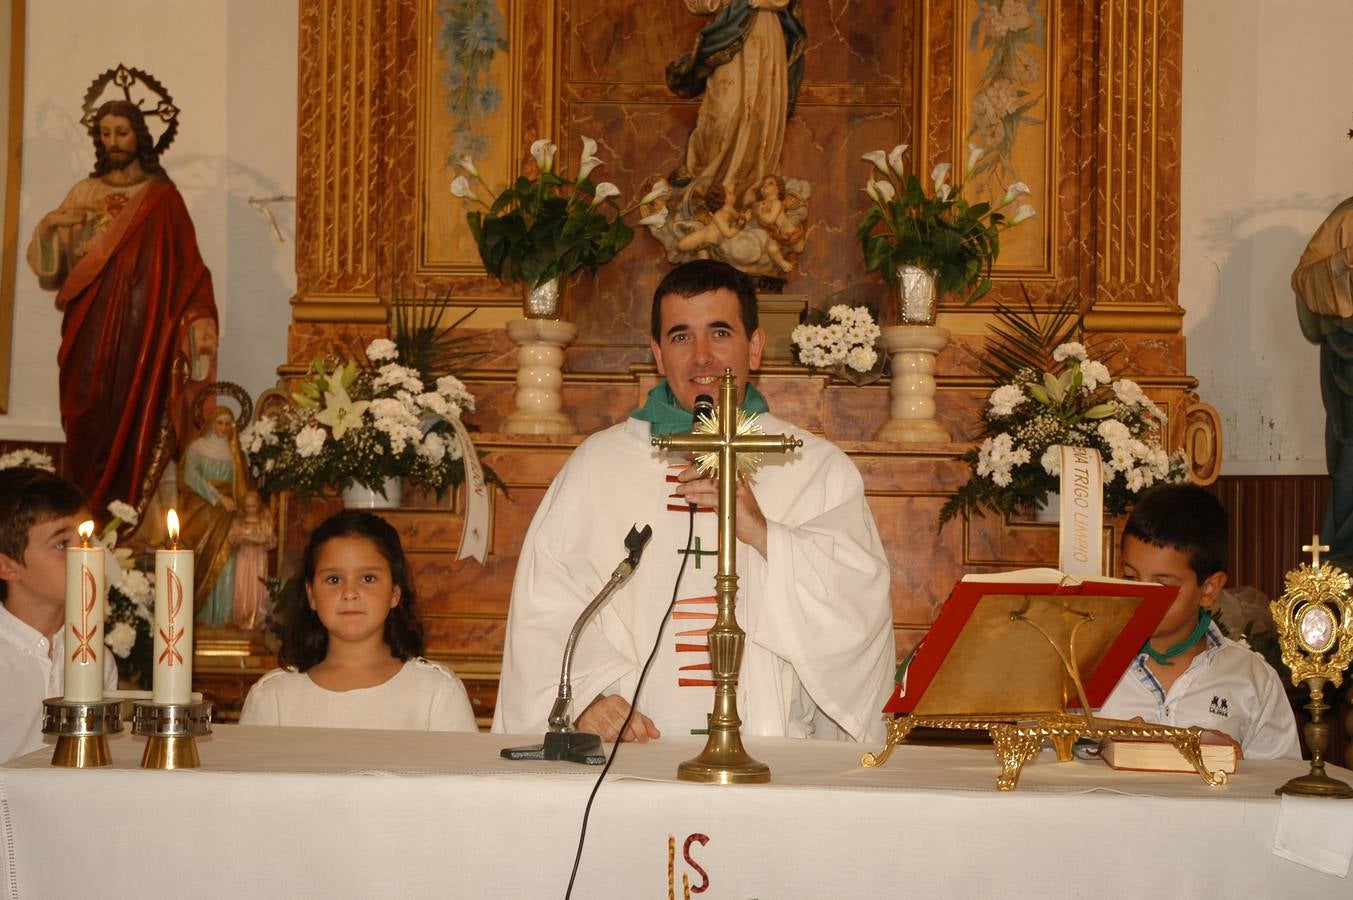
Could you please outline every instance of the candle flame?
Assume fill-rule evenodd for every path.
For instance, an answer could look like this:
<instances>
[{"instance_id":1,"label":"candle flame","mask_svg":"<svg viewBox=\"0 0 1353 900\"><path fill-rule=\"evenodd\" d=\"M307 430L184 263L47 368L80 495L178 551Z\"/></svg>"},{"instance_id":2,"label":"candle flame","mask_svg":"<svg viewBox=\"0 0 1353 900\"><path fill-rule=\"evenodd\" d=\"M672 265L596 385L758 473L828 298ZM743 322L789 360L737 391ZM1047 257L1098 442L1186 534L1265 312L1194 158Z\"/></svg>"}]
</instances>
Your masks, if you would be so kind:
<instances>
[{"instance_id":1,"label":"candle flame","mask_svg":"<svg viewBox=\"0 0 1353 900\"><path fill-rule=\"evenodd\" d=\"M171 508L167 514L167 530L169 539L173 544L177 544L179 539L180 529L179 519L175 510Z\"/></svg>"},{"instance_id":2,"label":"candle flame","mask_svg":"<svg viewBox=\"0 0 1353 900\"><path fill-rule=\"evenodd\" d=\"M94 522L91 520L86 520L77 526L77 531L83 546L88 547L94 532Z\"/></svg>"}]
</instances>

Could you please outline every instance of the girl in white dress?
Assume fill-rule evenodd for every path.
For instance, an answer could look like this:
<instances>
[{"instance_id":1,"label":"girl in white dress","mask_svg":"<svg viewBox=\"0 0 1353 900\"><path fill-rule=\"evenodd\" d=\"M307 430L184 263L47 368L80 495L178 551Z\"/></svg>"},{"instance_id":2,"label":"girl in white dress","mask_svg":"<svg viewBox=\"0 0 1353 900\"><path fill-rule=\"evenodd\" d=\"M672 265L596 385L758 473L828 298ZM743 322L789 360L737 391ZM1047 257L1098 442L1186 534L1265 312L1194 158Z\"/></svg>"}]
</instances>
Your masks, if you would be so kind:
<instances>
[{"instance_id":1,"label":"girl in white dress","mask_svg":"<svg viewBox=\"0 0 1353 900\"><path fill-rule=\"evenodd\" d=\"M287 668L266 673L251 689L240 717L240 724L436 731L474 731L478 729L465 688L448 668L421 658L424 645L421 625L415 615L415 595L400 540L394 528L374 514L349 510L329 518L313 533L303 556L299 603L288 624L280 657Z\"/></svg>"}]
</instances>

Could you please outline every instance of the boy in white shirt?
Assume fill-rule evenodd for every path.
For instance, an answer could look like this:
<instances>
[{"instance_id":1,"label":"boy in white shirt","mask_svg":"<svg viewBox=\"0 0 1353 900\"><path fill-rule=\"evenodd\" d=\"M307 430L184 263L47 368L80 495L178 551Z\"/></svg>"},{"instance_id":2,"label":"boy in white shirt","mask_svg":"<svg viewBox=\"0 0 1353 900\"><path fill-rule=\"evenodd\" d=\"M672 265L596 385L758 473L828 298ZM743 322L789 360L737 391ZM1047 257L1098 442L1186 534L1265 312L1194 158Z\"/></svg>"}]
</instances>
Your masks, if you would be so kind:
<instances>
[{"instance_id":1,"label":"boy in white shirt","mask_svg":"<svg viewBox=\"0 0 1353 900\"><path fill-rule=\"evenodd\" d=\"M64 688L65 546L78 540L77 525L90 517L85 497L76 486L50 472L39 468L15 467L0 471L0 686L0 763L43 747L41 729L44 699L61 696ZM105 653L104 687L117 688L117 670L111 653Z\"/></svg>"},{"instance_id":2,"label":"boy in white shirt","mask_svg":"<svg viewBox=\"0 0 1353 900\"><path fill-rule=\"evenodd\" d=\"M1300 758L1294 715L1277 672L1257 653L1223 635L1211 619L1211 609L1226 581L1227 514L1215 496L1194 484L1170 484L1150 491L1139 500L1125 527L1122 550L1123 578L1179 586L1179 593L1164 618L1098 713L1103 718L1130 719L1180 727L1199 726L1227 733L1239 743L1245 758Z\"/></svg>"}]
</instances>

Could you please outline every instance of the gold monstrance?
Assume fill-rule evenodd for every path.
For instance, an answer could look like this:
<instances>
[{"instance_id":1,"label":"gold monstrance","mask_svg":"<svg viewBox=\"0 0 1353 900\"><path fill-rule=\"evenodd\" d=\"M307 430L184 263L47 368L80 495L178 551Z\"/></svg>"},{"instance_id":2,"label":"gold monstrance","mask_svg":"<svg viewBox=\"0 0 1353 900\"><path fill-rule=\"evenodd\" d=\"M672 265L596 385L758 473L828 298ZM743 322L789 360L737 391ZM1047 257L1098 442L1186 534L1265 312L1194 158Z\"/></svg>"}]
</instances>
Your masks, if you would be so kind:
<instances>
[{"instance_id":1,"label":"gold monstrance","mask_svg":"<svg viewBox=\"0 0 1353 900\"><path fill-rule=\"evenodd\" d=\"M1341 798L1353 798L1353 787L1326 774L1324 758L1330 726L1322 720L1322 714L1329 709L1323 698L1325 683L1340 686L1344 672L1353 656L1353 601L1350 597L1350 575L1330 564L1320 562L1320 553L1331 548L1320 543L1316 534L1303 550L1312 554L1312 563L1286 573L1284 594L1271 604L1284 664L1289 668L1294 686L1307 681L1311 700L1306 706L1312 717L1302 730L1312 754L1309 773L1293 778L1277 789L1274 793Z\"/></svg>"},{"instance_id":2,"label":"gold monstrance","mask_svg":"<svg viewBox=\"0 0 1353 900\"><path fill-rule=\"evenodd\" d=\"M705 454L697 461L701 470L717 470L719 489L718 570L716 577L717 619L707 633L715 694L706 747L697 757L679 764L678 778L689 781L727 783L756 783L770 781L770 767L750 757L742 745L736 693L745 633L738 625L735 613L737 582L735 558L735 525L736 491L739 463L747 470L756 467L755 453L784 452L803 445L801 440L790 436L761 434L754 418L743 416L738 405L735 380L729 368L722 375L716 421L701 418L693 433L668 435L651 439L659 450Z\"/></svg>"}]
</instances>

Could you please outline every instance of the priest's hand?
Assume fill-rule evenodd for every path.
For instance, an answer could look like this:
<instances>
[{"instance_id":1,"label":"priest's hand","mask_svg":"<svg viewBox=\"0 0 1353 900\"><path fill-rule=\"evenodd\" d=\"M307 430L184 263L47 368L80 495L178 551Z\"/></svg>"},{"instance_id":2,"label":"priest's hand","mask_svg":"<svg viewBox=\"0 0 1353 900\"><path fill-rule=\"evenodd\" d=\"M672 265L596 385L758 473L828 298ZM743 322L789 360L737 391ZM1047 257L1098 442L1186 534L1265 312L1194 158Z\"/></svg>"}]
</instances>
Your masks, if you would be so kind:
<instances>
[{"instance_id":1,"label":"priest's hand","mask_svg":"<svg viewBox=\"0 0 1353 900\"><path fill-rule=\"evenodd\" d=\"M767 558L767 522L751 489L743 479L738 478L736 493L736 539L756 549L763 558ZM679 475L676 493L686 502L718 510L719 503L717 479L711 476L702 476L693 464Z\"/></svg>"},{"instance_id":2,"label":"priest's hand","mask_svg":"<svg viewBox=\"0 0 1353 900\"><path fill-rule=\"evenodd\" d=\"M599 735L603 742L612 742L616 740L620 728L630 710L630 705L622 696L612 694L598 696L582 713L575 724L576 730ZM652 739L660 738L661 734L650 718L636 711L623 737L624 741L644 743Z\"/></svg>"}]
</instances>

